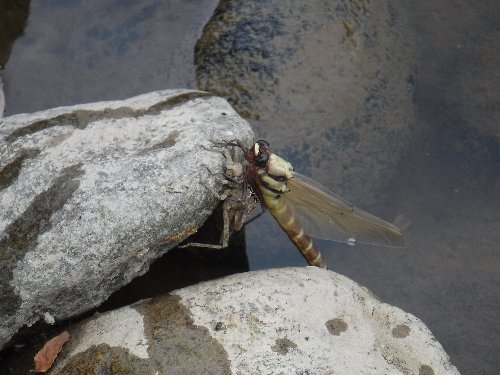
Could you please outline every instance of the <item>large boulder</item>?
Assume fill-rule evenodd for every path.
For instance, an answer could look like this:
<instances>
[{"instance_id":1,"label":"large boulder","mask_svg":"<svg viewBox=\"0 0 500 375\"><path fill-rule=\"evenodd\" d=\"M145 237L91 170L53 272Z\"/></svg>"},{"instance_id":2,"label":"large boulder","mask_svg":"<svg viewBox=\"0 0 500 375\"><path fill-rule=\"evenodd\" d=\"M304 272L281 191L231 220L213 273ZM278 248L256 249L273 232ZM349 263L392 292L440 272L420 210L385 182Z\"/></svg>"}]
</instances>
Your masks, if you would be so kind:
<instances>
[{"instance_id":1,"label":"large boulder","mask_svg":"<svg viewBox=\"0 0 500 375\"><path fill-rule=\"evenodd\" d=\"M205 148L215 142L237 138L249 144L254 136L249 125L237 115L225 100L200 91L177 90L155 92L120 101L95 103L54 109L4 118L0 128L0 322L0 348L4 345L21 326L32 324L43 317L48 323L79 314L100 304L112 293L137 276L146 272L151 262L196 231L217 205L217 200L207 188L220 189L218 177L209 171L222 171L223 155Z\"/></svg>"},{"instance_id":2,"label":"large boulder","mask_svg":"<svg viewBox=\"0 0 500 375\"><path fill-rule=\"evenodd\" d=\"M397 308L381 302L367 290L349 279L330 271L310 267L269 270L239 274L185 288L172 293L93 317L70 329L71 338L50 374L78 374L83 369L92 368L93 373L172 374L289 374L293 373L316 374L459 374L447 355L428 329L419 319Z\"/></svg>"}]
</instances>

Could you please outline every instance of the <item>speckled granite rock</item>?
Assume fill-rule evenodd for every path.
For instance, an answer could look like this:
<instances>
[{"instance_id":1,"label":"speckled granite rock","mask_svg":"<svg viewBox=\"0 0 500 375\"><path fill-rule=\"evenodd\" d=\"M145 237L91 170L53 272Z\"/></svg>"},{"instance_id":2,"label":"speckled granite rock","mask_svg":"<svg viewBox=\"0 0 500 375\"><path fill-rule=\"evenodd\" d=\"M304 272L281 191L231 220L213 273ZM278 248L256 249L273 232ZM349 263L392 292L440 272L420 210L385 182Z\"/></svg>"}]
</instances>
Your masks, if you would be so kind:
<instances>
[{"instance_id":1,"label":"speckled granite rock","mask_svg":"<svg viewBox=\"0 0 500 375\"><path fill-rule=\"evenodd\" d=\"M218 203L205 185L216 187L217 178L208 171L222 169L223 156L202 147L216 141L238 138L250 144L253 137L250 127L232 109L226 101L204 92L183 90L152 92L123 101L95 103L54 109L4 118L0 128L0 338L1 348L22 325L29 325L44 317L47 322L79 314L100 304L113 292L147 270L151 262L176 245L199 227Z\"/></svg>"},{"instance_id":2,"label":"speckled granite rock","mask_svg":"<svg viewBox=\"0 0 500 375\"><path fill-rule=\"evenodd\" d=\"M70 331L72 337L57 361L52 374L73 374L75 369L91 364L96 372L103 373L119 369L125 373L144 374L289 374L293 373L318 374L459 374L441 346L422 322L410 314L379 301L367 290L347 278L332 272L311 267L269 270L240 274L192 286L169 294L96 316L81 323Z\"/></svg>"}]
</instances>

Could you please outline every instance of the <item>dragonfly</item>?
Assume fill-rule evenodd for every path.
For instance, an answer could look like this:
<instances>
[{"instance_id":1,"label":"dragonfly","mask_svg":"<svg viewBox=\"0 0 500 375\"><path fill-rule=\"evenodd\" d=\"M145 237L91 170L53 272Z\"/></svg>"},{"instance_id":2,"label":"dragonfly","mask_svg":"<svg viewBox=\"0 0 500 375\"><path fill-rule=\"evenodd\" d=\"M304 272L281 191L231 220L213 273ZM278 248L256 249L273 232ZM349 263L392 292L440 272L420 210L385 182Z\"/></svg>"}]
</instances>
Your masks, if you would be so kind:
<instances>
[{"instance_id":1,"label":"dragonfly","mask_svg":"<svg viewBox=\"0 0 500 375\"><path fill-rule=\"evenodd\" d=\"M241 142L237 140L226 143L226 145L239 147L243 152L245 162L238 173L227 176L234 185L226 193L239 203L236 207L236 216L242 221L256 205L248 209L246 202L253 202L250 197L256 197L260 203L262 212L246 222L252 221L265 212L269 212L295 245L309 265L327 269L326 262L311 237L342 242L352 245L358 243L375 244L393 247L404 247L404 236L398 227L356 207L338 196L317 182L295 171L290 163L273 153L269 143L262 139L247 147ZM231 159L231 165L236 165Z\"/></svg>"}]
</instances>

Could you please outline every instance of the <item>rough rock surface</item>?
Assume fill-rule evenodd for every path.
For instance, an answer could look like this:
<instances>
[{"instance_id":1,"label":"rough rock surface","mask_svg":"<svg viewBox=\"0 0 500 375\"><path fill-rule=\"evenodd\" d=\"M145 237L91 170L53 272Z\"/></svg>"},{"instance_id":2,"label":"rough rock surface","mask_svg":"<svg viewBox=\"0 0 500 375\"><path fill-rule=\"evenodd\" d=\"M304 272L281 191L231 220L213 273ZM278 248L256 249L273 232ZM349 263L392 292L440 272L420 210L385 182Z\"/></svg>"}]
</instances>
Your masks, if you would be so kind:
<instances>
[{"instance_id":1,"label":"rough rock surface","mask_svg":"<svg viewBox=\"0 0 500 375\"><path fill-rule=\"evenodd\" d=\"M155 92L120 101L95 103L54 109L4 118L0 128L0 324L0 348L22 325L30 325L43 317L48 322L79 314L100 304L113 292L147 270L151 262L197 230L218 203L206 186L218 189L218 178L209 171L221 171L223 155L203 148L215 142L238 138L247 143L252 142L252 132L248 124L239 117L225 100L200 91L171 90Z\"/></svg>"},{"instance_id":2,"label":"rough rock surface","mask_svg":"<svg viewBox=\"0 0 500 375\"><path fill-rule=\"evenodd\" d=\"M199 373L222 374L289 374L293 373L330 374L459 374L441 346L422 322L410 314L379 301L367 290L347 278L333 272L310 267L269 270L239 274L185 288L175 292L100 315L83 322L69 331L72 337L58 360L52 374L72 374L75 369L92 365L96 373L108 373L113 368L128 373L175 374Z\"/></svg>"}]
</instances>

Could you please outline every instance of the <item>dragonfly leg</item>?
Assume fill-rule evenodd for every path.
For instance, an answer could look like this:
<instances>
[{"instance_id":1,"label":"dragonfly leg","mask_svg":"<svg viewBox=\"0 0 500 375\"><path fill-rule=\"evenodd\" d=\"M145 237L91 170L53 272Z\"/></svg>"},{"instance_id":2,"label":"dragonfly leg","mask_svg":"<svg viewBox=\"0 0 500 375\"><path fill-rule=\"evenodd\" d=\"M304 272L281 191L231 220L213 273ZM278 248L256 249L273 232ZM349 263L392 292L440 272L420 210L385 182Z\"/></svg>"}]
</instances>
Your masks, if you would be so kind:
<instances>
[{"instance_id":1,"label":"dragonfly leg","mask_svg":"<svg viewBox=\"0 0 500 375\"><path fill-rule=\"evenodd\" d=\"M223 206L223 228L220 239L219 244L212 244L200 243L192 242L177 246L180 248L193 247L215 249L220 250L228 247L229 238L231 233L231 219L229 213L232 208L226 199Z\"/></svg>"},{"instance_id":2,"label":"dragonfly leg","mask_svg":"<svg viewBox=\"0 0 500 375\"><path fill-rule=\"evenodd\" d=\"M217 198L218 200L223 201L231 194L231 189L230 189L226 187L226 188L222 194L219 194L217 191L207 184L203 184L205 188L211 192L213 196ZM216 172L212 171L208 165L204 164L203 164L208 170L211 174L216 175L221 174L226 178L218 178L218 180L222 185L226 186L231 182L227 180L227 179L224 173L220 172Z\"/></svg>"},{"instance_id":3,"label":"dragonfly leg","mask_svg":"<svg viewBox=\"0 0 500 375\"><path fill-rule=\"evenodd\" d=\"M266 208L261 206L262 211L250 219L246 221L243 225L244 226L248 224L249 224L263 215L267 210Z\"/></svg>"},{"instance_id":4,"label":"dragonfly leg","mask_svg":"<svg viewBox=\"0 0 500 375\"><path fill-rule=\"evenodd\" d=\"M231 193L231 191L230 189L226 189L222 194L219 194L216 190L211 187L207 185L205 185L205 188L211 192L213 196L217 198L219 201L223 201L226 200Z\"/></svg>"},{"instance_id":5,"label":"dragonfly leg","mask_svg":"<svg viewBox=\"0 0 500 375\"><path fill-rule=\"evenodd\" d=\"M222 153L226 160L225 167L226 171L222 173L224 177L233 182L241 183L243 178L244 168L242 164L234 160L230 153L228 149L210 148L203 146L206 150ZM213 174L217 174L210 170L207 165L207 169Z\"/></svg>"},{"instance_id":6,"label":"dragonfly leg","mask_svg":"<svg viewBox=\"0 0 500 375\"><path fill-rule=\"evenodd\" d=\"M246 218L256 205L256 200L253 194L249 191L245 176L244 166L240 163L234 160L230 152L227 148L222 149L203 147L207 150L223 153L226 160L225 165L225 172L221 174L226 178L220 182L226 186L224 192L220 194L209 186L205 186L215 197L224 202L222 210L223 212L223 229L221 235L219 244L190 243L184 244L178 247L184 248L188 246L216 249L223 249L227 247L231 233L236 230L240 230ZM237 146L245 151L245 146L238 140L220 144L225 147L230 146Z\"/></svg>"},{"instance_id":7,"label":"dragonfly leg","mask_svg":"<svg viewBox=\"0 0 500 375\"><path fill-rule=\"evenodd\" d=\"M229 211L230 209L226 207L226 204L224 204L223 211L223 229L221 234L220 243L222 249L227 248L228 246L229 238L231 233Z\"/></svg>"},{"instance_id":8,"label":"dragonfly leg","mask_svg":"<svg viewBox=\"0 0 500 375\"><path fill-rule=\"evenodd\" d=\"M213 142L214 145L218 145L222 147L227 147L229 146L236 147L240 148L243 152L246 152L248 149L240 140L236 139L234 140L233 140L225 142Z\"/></svg>"},{"instance_id":9,"label":"dragonfly leg","mask_svg":"<svg viewBox=\"0 0 500 375\"><path fill-rule=\"evenodd\" d=\"M190 242L190 243L179 245L177 246L180 248L194 247L203 248L207 248L219 250L226 248L221 245L213 244L200 243Z\"/></svg>"}]
</instances>

